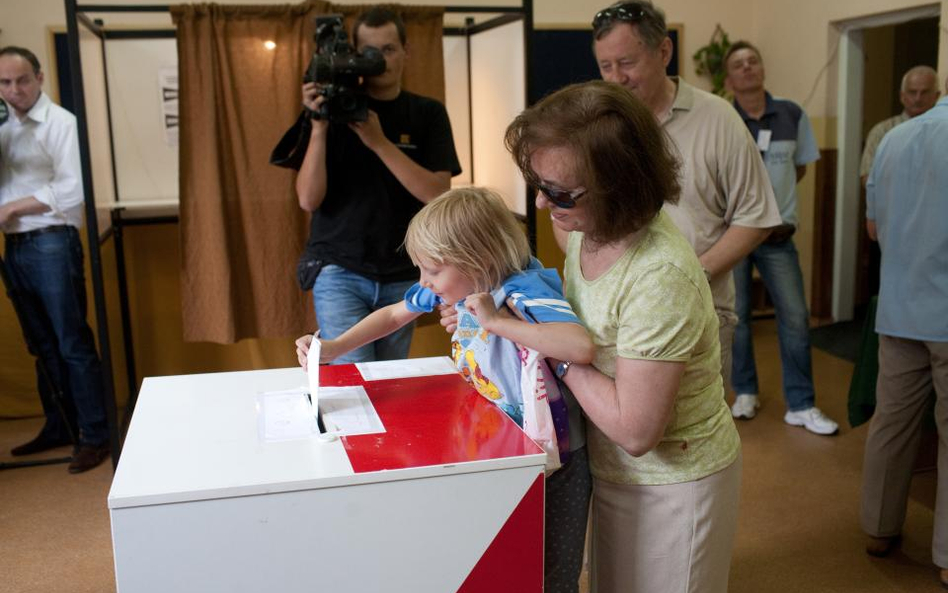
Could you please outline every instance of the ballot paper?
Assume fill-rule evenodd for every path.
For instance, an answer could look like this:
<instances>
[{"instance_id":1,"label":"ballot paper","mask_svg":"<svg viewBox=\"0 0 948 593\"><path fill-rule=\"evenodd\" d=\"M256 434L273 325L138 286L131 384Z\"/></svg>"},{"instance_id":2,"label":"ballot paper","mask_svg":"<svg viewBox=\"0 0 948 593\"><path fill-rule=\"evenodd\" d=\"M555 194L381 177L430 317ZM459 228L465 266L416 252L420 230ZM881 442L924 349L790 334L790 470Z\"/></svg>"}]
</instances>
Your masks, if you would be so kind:
<instances>
[{"instance_id":1,"label":"ballot paper","mask_svg":"<svg viewBox=\"0 0 948 593\"><path fill-rule=\"evenodd\" d=\"M319 393L319 365L321 348L321 344L318 338L319 330L314 333L307 357L307 366L308 384L311 406L311 412L314 419L318 416Z\"/></svg>"},{"instance_id":2,"label":"ballot paper","mask_svg":"<svg viewBox=\"0 0 948 593\"><path fill-rule=\"evenodd\" d=\"M325 431L319 429L317 418L313 413L306 388L258 393L256 402L259 438L264 442L274 442L303 439L360 435L365 434L385 433L385 428L363 386L345 386L341 387L322 387L319 407Z\"/></svg>"},{"instance_id":3,"label":"ballot paper","mask_svg":"<svg viewBox=\"0 0 948 593\"><path fill-rule=\"evenodd\" d=\"M385 429L378 414L370 400L363 386L345 386L343 387L326 387L322 390L320 402L320 409L324 426L327 432L347 436L366 434L384 433Z\"/></svg>"},{"instance_id":4,"label":"ballot paper","mask_svg":"<svg viewBox=\"0 0 948 593\"><path fill-rule=\"evenodd\" d=\"M319 434L317 420L312 411L308 396L304 389L267 392L258 394L256 403L258 423L258 429L260 440L266 442L275 442L311 438Z\"/></svg>"},{"instance_id":5,"label":"ballot paper","mask_svg":"<svg viewBox=\"0 0 948 593\"><path fill-rule=\"evenodd\" d=\"M451 359L446 356L419 358L389 361L378 361L362 363L356 363L356 367L366 381L436 375L457 373L457 369Z\"/></svg>"}]
</instances>

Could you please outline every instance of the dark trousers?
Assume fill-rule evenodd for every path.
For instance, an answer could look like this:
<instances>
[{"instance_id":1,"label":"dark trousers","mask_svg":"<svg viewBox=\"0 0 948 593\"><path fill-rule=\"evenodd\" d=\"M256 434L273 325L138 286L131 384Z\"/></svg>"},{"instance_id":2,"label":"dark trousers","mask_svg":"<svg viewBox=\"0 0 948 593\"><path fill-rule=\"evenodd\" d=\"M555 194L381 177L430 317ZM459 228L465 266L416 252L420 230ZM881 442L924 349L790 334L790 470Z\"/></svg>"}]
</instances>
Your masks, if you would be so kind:
<instances>
[{"instance_id":1,"label":"dark trousers","mask_svg":"<svg viewBox=\"0 0 948 593\"><path fill-rule=\"evenodd\" d=\"M572 452L569 461L546 479L545 530L544 590L548 593L578 593L578 582L582 569L592 484L586 446Z\"/></svg>"},{"instance_id":2,"label":"dark trousers","mask_svg":"<svg viewBox=\"0 0 948 593\"><path fill-rule=\"evenodd\" d=\"M37 384L46 419L43 434L53 439L68 439L67 423L78 429L80 444L98 445L108 441L108 431L103 403L103 385L101 367L92 332L86 320L87 302L84 277L82 249L77 229L70 226L39 234L13 234L6 237L5 259L8 273L23 314L24 333L31 337L31 353L45 362L51 379L63 391L66 419L62 416L53 398L54 388L37 366Z\"/></svg>"}]
</instances>

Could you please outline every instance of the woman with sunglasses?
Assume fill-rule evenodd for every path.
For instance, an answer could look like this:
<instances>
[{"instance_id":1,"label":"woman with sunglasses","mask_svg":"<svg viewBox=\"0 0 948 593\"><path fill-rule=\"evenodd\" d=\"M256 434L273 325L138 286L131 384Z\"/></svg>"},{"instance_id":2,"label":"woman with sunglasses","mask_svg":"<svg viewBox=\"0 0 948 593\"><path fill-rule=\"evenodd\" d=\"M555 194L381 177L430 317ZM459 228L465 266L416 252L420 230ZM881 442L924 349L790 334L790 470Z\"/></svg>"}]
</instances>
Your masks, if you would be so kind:
<instances>
[{"instance_id":1,"label":"woman with sunglasses","mask_svg":"<svg viewBox=\"0 0 948 593\"><path fill-rule=\"evenodd\" d=\"M719 359L718 323L708 282L693 250L662 208L678 201L678 166L673 147L649 110L627 90L618 85L597 81L560 89L517 117L506 132L506 144L529 183L538 189L536 207L549 210L557 240L566 252L565 279L566 296L598 346L593 364L560 364L561 377L581 405L588 420L587 446L594 480L591 543L593 592L726 592L728 573L737 519L741 472L740 441L725 401Z\"/></svg>"}]
</instances>

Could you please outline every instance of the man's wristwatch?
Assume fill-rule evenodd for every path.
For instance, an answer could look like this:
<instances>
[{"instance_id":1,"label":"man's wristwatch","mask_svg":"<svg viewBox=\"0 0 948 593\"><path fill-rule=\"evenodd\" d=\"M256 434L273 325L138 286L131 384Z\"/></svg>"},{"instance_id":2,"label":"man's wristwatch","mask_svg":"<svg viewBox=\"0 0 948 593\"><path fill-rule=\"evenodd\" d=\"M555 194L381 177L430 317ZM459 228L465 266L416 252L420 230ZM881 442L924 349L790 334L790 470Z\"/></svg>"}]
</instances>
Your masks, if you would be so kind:
<instances>
[{"instance_id":1,"label":"man's wristwatch","mask_svg":"<svg viewBox=\"0 0 948 593\"><path fill-rule=\"evenodd\" d=\"M565 377L569 369L572 364L572 361L561 361L556 367L554 371L557 378L562 379Z\"/></svg>"}]
</instances>

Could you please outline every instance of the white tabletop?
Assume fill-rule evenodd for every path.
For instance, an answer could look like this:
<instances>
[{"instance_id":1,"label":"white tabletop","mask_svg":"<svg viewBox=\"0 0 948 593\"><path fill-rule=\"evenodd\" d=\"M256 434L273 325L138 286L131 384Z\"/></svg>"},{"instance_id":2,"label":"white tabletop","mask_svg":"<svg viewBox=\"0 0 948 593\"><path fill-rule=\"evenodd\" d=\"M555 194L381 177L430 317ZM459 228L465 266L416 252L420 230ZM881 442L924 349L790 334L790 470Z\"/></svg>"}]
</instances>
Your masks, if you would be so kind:
<instances>
[{"instance_id":1,"label":"white tabletop","mask_svg":"<svg viewBox=\"0 0 948 593\"><path fill-rule=\"evenodd\" d=\"M144 380L108 499L110 508L117 508L318 488L477 471L542 464L542 455L521 454L455 464L358 473L353 471L344 440L324 442L315 437L276 442L266 442L258 428L258 396L266 392L303 388L307 383L305 373L299 368L148 378Z\"/></svg>"}]
</instances>

